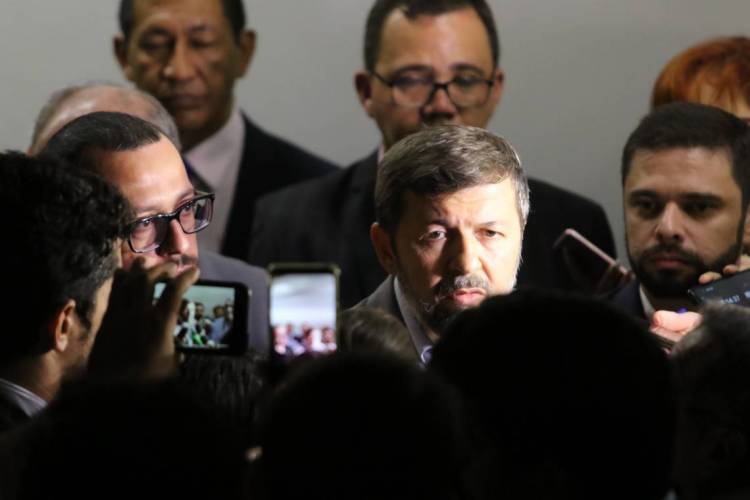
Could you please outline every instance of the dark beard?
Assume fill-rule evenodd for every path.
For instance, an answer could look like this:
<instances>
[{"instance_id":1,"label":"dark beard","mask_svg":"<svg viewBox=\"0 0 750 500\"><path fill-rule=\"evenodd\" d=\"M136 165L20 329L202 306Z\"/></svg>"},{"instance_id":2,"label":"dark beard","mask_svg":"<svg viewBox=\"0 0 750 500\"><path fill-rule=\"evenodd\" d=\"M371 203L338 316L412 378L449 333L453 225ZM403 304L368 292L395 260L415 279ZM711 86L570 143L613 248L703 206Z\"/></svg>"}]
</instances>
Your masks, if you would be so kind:
<instances>
[{"instance_id":1,"label":"dark beard","mask_svg":"<svg viewBox=\"0 0 750 500\"><path fill-rule=\"evenodd\" d=\"M720 273L727 264L735 264L740 253L741 243L737 241L711 263L706 263L696 253L688 251L676 245L662 244L648 248L636 260L628 253L632 269L644 288L658 298L682 299L686 297L688 288L698 284L698 278L705 272L712 271ZM684 274L668 269L654 272L646 271L645 262L654 255L660 253L667 253L675 255L689 264L693 272Z\"/></svg>"}]
</instances>

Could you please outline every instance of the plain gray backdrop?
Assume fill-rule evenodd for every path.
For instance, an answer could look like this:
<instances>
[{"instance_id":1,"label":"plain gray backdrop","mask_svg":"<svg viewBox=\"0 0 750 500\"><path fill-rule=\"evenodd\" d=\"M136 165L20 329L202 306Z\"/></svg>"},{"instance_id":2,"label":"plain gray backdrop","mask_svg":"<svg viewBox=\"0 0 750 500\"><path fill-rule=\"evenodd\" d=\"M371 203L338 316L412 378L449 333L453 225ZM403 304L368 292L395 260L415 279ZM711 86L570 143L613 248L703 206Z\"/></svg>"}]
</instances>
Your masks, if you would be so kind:
<instances>
[{"instance_id":1,"label":"plain gray backdrop","mask_svg":"<svg viewBox=\"0 0 750 500\"><path fill-rule=\"evenodd\" d=\"M489 129L507 138L518 148L528 173L600 201L607 210L623 260L623 230L618 161L624 141L647 109L651 85L665 62L680 50L708 38L721 35L748 34L750 0L490 0L500 29L502 49L501 64L507 76L504 95ZM259 33L256 54L248 75L239 82L236 92L239 104L262 126L344 166L374 150L380 139L376 128L360 108L353 86L353 73L362 66L361 48L364 22L372 0L245 0L250 27ZM117 0L0 0L0 59L2 65L0 149L26 149L35 116L49 94L61 86L87 79L123 80L112 54L112 37L116 30Z\"/></svg>"}]
</instances>

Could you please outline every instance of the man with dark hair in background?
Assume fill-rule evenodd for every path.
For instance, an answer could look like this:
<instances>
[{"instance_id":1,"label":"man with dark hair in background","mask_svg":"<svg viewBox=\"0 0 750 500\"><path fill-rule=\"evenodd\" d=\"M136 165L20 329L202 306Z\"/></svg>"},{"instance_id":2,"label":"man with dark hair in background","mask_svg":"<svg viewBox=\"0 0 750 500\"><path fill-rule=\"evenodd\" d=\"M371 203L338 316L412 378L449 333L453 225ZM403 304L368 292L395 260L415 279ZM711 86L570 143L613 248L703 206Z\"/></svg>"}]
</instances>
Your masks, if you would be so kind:
<instances>
[{"instance_id":1,"label":"man with dark hair in background","mask_svg":"<svg viewBox=\"0 0 750 500\"><path fill-rule=\"evenodd\" d=\"M251 346L262 352L267 352L268 336L267 285L264 271L211 252L201 252L199 256L196 234L210 223L213 210L213 195L196 191L187 176L180 154L172 143L156 126L128 114L104 112L96 112L79 117L66 125L52 137L42 152L65 159L78 168L94 171L121 190L135 211L130 233L121 248L124 268L128 268L137 257L143 258L147 267L167 262L175 262L181 268L198 264L204 279L243 282L253 292L248 318Z\"/></svg>"},{"instance_id":2,"label":"man with dark hair in background","mask_svg":"<svg viewBox=\"0 0 750 500\"><path fill-rule=\"evenodd\" d=\"M217 219L204 236L206 248L234 257L246 259L255 200L265 193L333 171L333 165L261 130L236 108L233 91L235 82L246 73L255 49L256 33L245 29L245 13L242 0L121 0L119 10L120 33L114 40L115 55L126 78L156 97L172 115L177 125L194 184L201 190L216 192Z\"/></svg>"},{"instance_id":3,"label":"man with dark hair in background","mask_svg":"<svg viewBox=\"0 0 750 500\"><path fill-rule=\"evenodd\" d=\"M529 188L516 151L507 141L477 127L451 126L435 126L411 135L399 142L386 153L379 167L375 190L376 221L371 230L372 242L381 264L390 276L361 305L386 310L405 324L418 355L423 362L428 362L432 346L450 320L460 311L477 305L489 296L510 293L514 288L521 257L521 244L529 210Z\"/></svg>"},{"instance_id":4,"label":"man with dark hair in background","mask_svg":"<svg viewBox=\"0 0 750 500\"><path fill-rule=\"evenodd\" d=\"M658 107L642 120L625 145L622 157L623 202L628 256L637 279L611 295L613 302L632 314L650 320L655 310L695 309L695 304L687 294L688 288L706 280L702 275L708 272L720 273L735 270L740 261L750 185L750 130L744 122L732 114L711 106L689 103L673 103Z\"/></svg>"},{"instance_id":5,"label":"man with dark hair in background","mask_svg":"<svg viewBox=\"0 0 750 500\"><path fill-rule=\"evenodd\" d=\"M500 52L498 34L491 10L485 0L376 0L368 15L364 40L364 70L356 73L354 81L363 110L376 122L381 134L379 149L345 170L282 191L259 202L251 242L250 262L262 266L274 261L324 261L337 263L341 269L341 298L343 306L351 306L372 292L385 277L369 241L369 228L375 219L373 195L377 166L383 156L396 142L426 126L441 124L457 124L486 127L502 95L504 74L500 67ZM595 203L536 179L529 179L534 205L525 234L523 261L518 284L570 289L575 287L553 254L553 244L565 228L575 228L610 255L615 253L613 238L603 209Z\"/></svg>"},{"instance_id":6,"label":"man with dark hair in background","mask_svg":"<svg viewBox=\"0 0 750 500\"><path fill-rule=\"evenodd\" d=\"M0 351L0 433L32 417L54 399L64 381L81 376L93 358L98 358L98 364L124 368L118 377L128 370L142 378L170 370L168 357L173 351L161 349L159 341L164 332L169 336L174 326L177 304L171 301L173 295L181 295L198 274L189 271L167 286L162 300L152 307L153 284L158 279L174 275L174 266L160 266L146 273L138 263L129 276L119 276L113 288L115 270L120 266L119 242L125 234L130 212L123 197L107 183L91 173L74 170L51 158L27 158L19 153L0 154L0 207L7 216L4 223L9 238L0 250L0 258L4 264L1 276L8 287L4 302L7 307ZM135 345L131 350L113 353L105 348L123 341ZM108 309L110 295L121 298L125 294L131 306L124 309L120 300ZM100 376L112 374L106 370L94 370ZM123 340L122 331L126 327L128 331Z\"/></svg>"}]
</instances>

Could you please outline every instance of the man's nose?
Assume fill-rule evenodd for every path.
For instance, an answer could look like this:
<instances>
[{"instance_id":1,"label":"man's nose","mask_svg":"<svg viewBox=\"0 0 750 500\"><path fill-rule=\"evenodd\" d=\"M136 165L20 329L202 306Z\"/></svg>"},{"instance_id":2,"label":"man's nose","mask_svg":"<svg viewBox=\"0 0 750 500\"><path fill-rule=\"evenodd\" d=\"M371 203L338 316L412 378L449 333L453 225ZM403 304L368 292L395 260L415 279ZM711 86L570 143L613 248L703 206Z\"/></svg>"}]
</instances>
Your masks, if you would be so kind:
<instances>
[{"instance_id":1,"label":"man's nose","mask_svg":"<svg viewBox=\"0 0 750 500\"><path fill-rule=\"evenodd\" d=\"M189 46L187 41L176 40L171 55L164 68L163 73L165 78L175 80L187 80L195 76L196 70L193 60L193 53Z\"/></svg>"},{"instance_id":2,"label":"man's nose","mask_svg":"<svg viewBox=\"0 0 750 500\"><path fill-rule=\"evenodd\" d=\"M159 247L159 253L163 255L168 255L175 254L182 255L187 253L190 247L189 236L185 233L177 220L170 220L166 238Z\"/></svg>"},{"instance_id":3,"label":"man's nose","mask_svg":"<svg viewBox=\"0 0 750 500\"><path fill-rule=\"evenodd\" d=\"M656 235L659 242L668 243L682 242L684 239L684 224L683 215L679 207L674 203L668 203L665 207L659 218L656 228Z\"/></svg>"},{"instance_id":4,"label":"man's nose","mask_svg":"<svg viewBox=\"0 0 750 500\"><path fill-rule=\"evenodd\" d=\"M452 102L446 86L435 88L429 100L422 109L422 114L428 117L435 116L440 116L448 118L452 117L458 113L458 109Z\"/></svg>"},{"instance_id":5,"label":"man's nose","mask_svg":"<svg viewBox=\"0 0 750 500\"><path fill-rule=\"evenodd\" d=\"M461 275L471 274L481 269L480 251L479 244L473 235L460 235L455 240L452 246L452 254L450 260L451 271Z\"/></svg>"}]
</instances>

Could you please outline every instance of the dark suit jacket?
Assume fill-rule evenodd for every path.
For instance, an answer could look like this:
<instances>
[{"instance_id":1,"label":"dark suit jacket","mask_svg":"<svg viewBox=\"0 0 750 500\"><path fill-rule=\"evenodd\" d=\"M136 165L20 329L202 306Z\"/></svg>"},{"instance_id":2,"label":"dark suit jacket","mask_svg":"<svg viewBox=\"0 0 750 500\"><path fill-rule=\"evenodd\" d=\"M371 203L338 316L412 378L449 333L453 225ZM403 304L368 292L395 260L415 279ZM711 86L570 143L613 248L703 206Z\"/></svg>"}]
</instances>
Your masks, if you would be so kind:
<instances>
[{"instance_id":1,"label":"dark suit jacket","mask_svg":"<svg viewBox=\"0 0 750 500\"><path fill-rule=\"evenodd\" d=\"M299 182L307 180L338 170L337 166L313 155L284 140L269 134L258 127L243 114L245 126L245 137L241 162L235 191L221 253L225 255L243 260L247 258L249 246L248 236L251 230L256 200L265 194ZM197 187L205 189L205 183L193 174L191 179Z\"/></svg>"},{"instance_id":2,"label":"dark suit jacket","mask_svg":"<svg viewBox=\"0 0 750 500\"><path fill-rule=\"evenodd\" d=\"M394 277L389 275L377 288L373 293L361 301L357 306L367 307L374 309L380 309L390 314L401 322L405 324L396 296L394 288Z\"/></svg>"},{"instance_id":3,"label":"dark suit jacket","mask_svg":"<svg viewBox=\"0 0 750 500\"><path fill-rule=\"evenodd\" d=\"M374 291L387 276L380 266L370 240L369 229L374 219L374 189L378 155L374 153L344 170L267 195L258 202L249 261L262 267L273 261L321 261L337 263L341 269L340 295L343 308L352 306ZM523 259L518 282L519 286L536 286L569 290L574 286L553 254L552 245L566 227L575 228L610 255L615 255L614 242L606 216L600 205L580 196L535 179L529 179L532 209L524 236Z\"/></svg>"},{"instance_id":4,"label":"dark suit jacket","mask_svg":"<svg viewBox=\"0 0 750 500\"><path fill-rule=\"evenodd\" d=\"M641 300L639 289L640 285L639 280L635 279L620 288L606 295L604 298L622 310L639 319L647 320Z\"/></svg>"},{"instance_id":5,"label":"dark suit jacket","mask_svg":"<svg viewBox=\"0 0 750 500\"><path fill-rule=\"evenodd\" d=\"M30 417L23 412L16 404L5 397L4 395L0 394L0 434L10 430L30 420Z\"/></svg>"}]
</instances>

